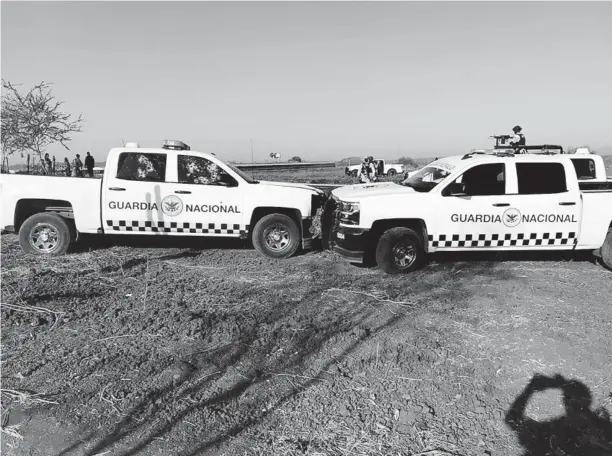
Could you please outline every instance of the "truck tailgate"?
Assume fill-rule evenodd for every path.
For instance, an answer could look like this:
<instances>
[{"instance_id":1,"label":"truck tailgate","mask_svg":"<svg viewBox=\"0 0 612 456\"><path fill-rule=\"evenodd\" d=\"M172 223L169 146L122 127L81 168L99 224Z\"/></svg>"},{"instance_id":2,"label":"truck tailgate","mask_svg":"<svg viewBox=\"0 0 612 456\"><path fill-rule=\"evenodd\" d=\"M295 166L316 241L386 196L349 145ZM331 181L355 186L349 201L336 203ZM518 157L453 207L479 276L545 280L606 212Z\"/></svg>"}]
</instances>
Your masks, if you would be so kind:
<instances>
[{"instance_id":1,"label":"truck tailgate","mask_svg":"<svg viewBox=\"0 0 612 456\"><path fill-rule=\"evenodd\" d=\"M0 198L2 210L1 219L1 228L14 225L15 210L19 201L28 200L49 200L54 202L53 206L57 206L57 202L64 202L69 204L73 209L76 227L80 232L95 233L100 228L101 198L101 188L102 180L95 178L84 178L48 176L13 175L1 174Z\"/></svg>"}]
</instances>

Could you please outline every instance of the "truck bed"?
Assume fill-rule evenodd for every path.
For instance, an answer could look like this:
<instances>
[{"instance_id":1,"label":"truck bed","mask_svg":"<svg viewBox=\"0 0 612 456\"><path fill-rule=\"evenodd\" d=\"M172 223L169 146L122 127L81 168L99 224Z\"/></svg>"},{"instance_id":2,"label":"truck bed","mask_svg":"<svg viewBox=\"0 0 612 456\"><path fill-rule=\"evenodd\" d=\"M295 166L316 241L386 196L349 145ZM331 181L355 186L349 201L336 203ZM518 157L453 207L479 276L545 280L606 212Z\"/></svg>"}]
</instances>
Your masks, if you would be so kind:
<instances>
[{"instance_id":1,"label":"truck bed","mask_svg":"<svg viewBox=\"0 0 612 456\"><path fill-rule=\"evenodd\" d=\"M0 198L2 210L0 228L7 229L15 224L14 216L16 212L16 206L31 201L49 201L50 207L72 207L78 231L85 233L96 233L101 226L101 190L102 180L94 178L84 178L53 176L40 176L12 174L1 174L0 179Z\"/></svg>"},{"instance_id":2,"label":"truck bed","mask_svg":"<svg viewBox=\"0 0 612 456\"><path fill-rule=\"evenodd\" d=\"M598 181L579 181L579 186L580 190L584 192L603 191L612 191L612 179L608 179L608 180L604 182Z\"/></svg>"}]
</instances>

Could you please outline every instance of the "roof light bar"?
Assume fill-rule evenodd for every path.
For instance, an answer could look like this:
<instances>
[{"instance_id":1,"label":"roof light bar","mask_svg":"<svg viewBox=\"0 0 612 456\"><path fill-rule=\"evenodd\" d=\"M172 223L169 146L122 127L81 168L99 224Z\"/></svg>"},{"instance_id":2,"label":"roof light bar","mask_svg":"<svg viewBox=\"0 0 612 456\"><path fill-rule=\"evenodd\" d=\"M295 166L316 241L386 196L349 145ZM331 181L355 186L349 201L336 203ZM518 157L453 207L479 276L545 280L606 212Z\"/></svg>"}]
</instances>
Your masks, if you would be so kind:
<instances>
[{"instance_id":1,"label":"roof light bar","mask_svg":"<svg viewBox=\"0 0 612 456\"><path fill-rule=\"evenodd\" d=\"M162 143L162 147L163 149L176 150L190 150L190 147L186 144L181 141L175 140L163 140Z\"/></svg>"}]
</instances>

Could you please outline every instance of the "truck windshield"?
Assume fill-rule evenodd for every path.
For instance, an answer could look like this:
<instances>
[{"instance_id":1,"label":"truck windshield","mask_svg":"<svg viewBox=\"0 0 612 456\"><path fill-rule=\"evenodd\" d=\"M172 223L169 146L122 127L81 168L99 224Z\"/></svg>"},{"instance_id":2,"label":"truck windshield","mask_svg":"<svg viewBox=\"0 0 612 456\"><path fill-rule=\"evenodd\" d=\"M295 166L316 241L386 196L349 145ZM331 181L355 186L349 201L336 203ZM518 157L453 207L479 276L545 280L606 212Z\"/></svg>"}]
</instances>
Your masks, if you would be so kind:
<instances>
[{"instance_id":1,"label":"truck windshield","mask_svg":"<svg viewBox=\"0 0 612 456\"><path fill-rule=\"evenodd\" d=\"M415 190L421 192L429 192L439 184L443 180L450 175L450 171L436 166L427 166L401 182L401 185L413 188Z\"/></svg>"},{"instance_id":2,"label":"truck windshield","mask_svg":"<svg viewBox=\"0 0 612 456\"><path fill-rule=\"evenodd\" d=\"M256 180L246 174L241 170L235 166L231 164L227 163L225 163L225 165L232 169L234 172L244 179L247 183L252 184L256 184L260 182Z\"/></svg>"}]
</instances>

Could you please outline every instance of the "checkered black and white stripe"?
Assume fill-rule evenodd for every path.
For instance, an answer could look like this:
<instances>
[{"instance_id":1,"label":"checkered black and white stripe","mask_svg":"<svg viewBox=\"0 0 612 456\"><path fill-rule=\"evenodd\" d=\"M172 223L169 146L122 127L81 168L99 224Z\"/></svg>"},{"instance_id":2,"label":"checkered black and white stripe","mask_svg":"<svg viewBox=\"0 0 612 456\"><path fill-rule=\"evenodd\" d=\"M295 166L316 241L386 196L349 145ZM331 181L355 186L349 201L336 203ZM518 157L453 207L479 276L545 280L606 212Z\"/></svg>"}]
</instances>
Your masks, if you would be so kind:
<instances>
[{"instance_id":1,"label":"checkered black and white stripe","mask_svg":"<svg viewBox=\"0 0 612 456\"><path fill-rule=\"evenodd\" d=\"M113 231L130 232L166 232L218 235L237 236L243 236L247 235L249 229L249 225L229 224L203 223L189 222L169 222L137 221L115 220L106 220L107 228Z\"/></svg>"},{"instance_id":2,"label":"checkered black and white stripe","mask_svg":"<svg viewBox=\"0 0 612 456\"><path fill-rule=\"evenodd\" d=\"M523 247L546 246L562 246L564 245L573 246L577 240L575 232L563 233L518 233L496 234L451 234L429 235L428 240L430 248L457 248L472 247L476 248L499 247Z\"/></svg>"}]
</instances>

